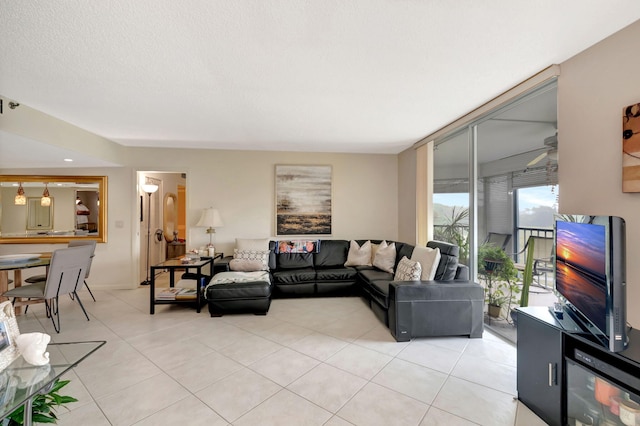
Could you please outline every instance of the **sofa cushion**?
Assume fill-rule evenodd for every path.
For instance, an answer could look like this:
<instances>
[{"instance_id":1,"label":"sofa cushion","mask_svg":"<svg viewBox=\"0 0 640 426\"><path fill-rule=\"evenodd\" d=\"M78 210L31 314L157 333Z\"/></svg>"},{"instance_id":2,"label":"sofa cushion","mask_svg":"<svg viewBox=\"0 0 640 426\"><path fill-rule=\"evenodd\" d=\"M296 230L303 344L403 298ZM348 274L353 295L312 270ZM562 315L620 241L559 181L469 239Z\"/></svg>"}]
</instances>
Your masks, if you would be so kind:
<instances>
[{"instance_id":1,"label":"sofa cushion","mask_svg":"<svg viewBox=\"0 0 640 426\"><path fill-rule=\"evenodd\" d=\"M375 300L378 304L388 310L389 304L389 286L392 281L388 280L379 280L371 283L371 287L370 294L373 300Z\"/></svg>"},{"instance_id":2,"label":"sofa cushion","mask_svg":"<svg viewBox=\"0 0 640 426\"><path fill-rule=\"evenodd\" d=\"M385 241L381 242L375 254L373 262L373 266L374 266L386 272L393 273L396 259L396 247L394 242L389 244Z\"/></svg>"},{"instance_id":3,"label":"sofa cushion","mask_svg":"<svg viewBox=\"0 0 640 426\"><path fill-rule=\"evenodd\" d=\"M406 256L409 260L411 257L413 252L414 246L410 244L400 242L396 242L396 267L402 258Z\"/></svg>"},{"instance_id":4,"label":"sofa cushion","mask_svg":"<svg viewBox=\"0 0 640 426\"><path fill-rule=\"evenodd\" d=\"M371 266L371 241L366 241L360 246L356 241L351 240L347 258L347 260L343 266L356 266L360 265Z\"/></svg>"},{"instance_id":5,"label":"sofa cushion","mask_svg":"<svg viewBox=\"0 0 640 426\"><path fill-rule=\"evenodd\" d=\"M440 252L438 248L420 247L415 247L412 255L410 259L419 262L422 269L421 280L433 280L441 258Z\"/></svg>"},{"instance_id":6,"label":"sofa cushion","mask_svg":"<svg viewBox=\"0 0 640 426\"><path fill-rule=\"evenodd\" d=\"M281 253L276 255L277 259L276 258L277 270L286 269L296 269L313 268L313 253Z\"/></svg>"},{"instance_id":7,"label":"sofa cushion","mask_svg":"<svg viewBox=\"0 0 640 426\"><path fill-rule=\"evenodd\" d=\"M346 261L349 248L349 242L346 240L322 240L320 246L319 252L314 255L314 265L318 268L328 268L343 267Z\"/></svg>"},{"instance_id":8,"label":"sofa cushion","mask_svg":"<svg viewBox=\"0 0 640 426\"><path fill-rule=\"evenodd\" d=\"M395 281L416 281L420 280L422 271L421 264L417 261L408 259L405 255L398 264L394 278Z\"/></svg>"},{"instance_id":9,"label":"sofa cushion","mask_svg":"<svg viewBox=\"0 0 640 426\"><path fill-rule=\"evenodd\" d=\"M293 284L302 283L315 282L316 278L316 271L312 268L304 268L306 269L284 270L280 270L273 272L272 276L273 276L274 283L278 283Z\"/></svg>"},{"instance_id":10,"label":"sofa cushion","mask_svg":"<svg viewBox=\"0 0 640 426\"><path fill-rule=\"evenodd\" d=\"M354 281L357 275L357 271L351 267L338 267L336 268L324 268L316 270L316 281Z\"/></svg>"},{"instance_id":11,"label":"sofa cushion","mask_svg":"<svg viewBox=\"0 0 640 426\"><path fill-rule=\"evenodd\" d=\"M393 281L394 277L393 274L376 269L370 268L365 269L359 269L358 273L363 281L370 283L377 281Z\"/></svg>"},{"instance_id":12,"label":"sofa cushion","mask_svg":"<svg viewBox=\"0 0 640 426\"><path fill-rule=\"evenodd\" d=\"M459 246L440 241L429 241L427 247L440 249L441 258L434 279L435 280L451 281L455 279L458 264L459 252Z\"/></svg>"}]
</instances>

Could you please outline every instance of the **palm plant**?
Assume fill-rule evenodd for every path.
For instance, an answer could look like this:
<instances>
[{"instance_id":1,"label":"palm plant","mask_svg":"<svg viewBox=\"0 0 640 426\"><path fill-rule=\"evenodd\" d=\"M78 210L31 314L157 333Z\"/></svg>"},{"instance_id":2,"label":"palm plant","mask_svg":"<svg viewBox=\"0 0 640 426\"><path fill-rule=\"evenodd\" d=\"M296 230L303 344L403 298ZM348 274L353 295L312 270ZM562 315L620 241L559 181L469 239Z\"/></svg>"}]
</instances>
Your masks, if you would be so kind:
<instances>
[{"instance_id":1,"label":"palm plant","mask_svg":"<svg viewBox=\"0 0 640 426\"><path fill-rule=\"evenodd\" d=\"M437 227L434 231L434 239L451 243L456 245L460 248L459 257L460 263L466 264L469 257L469 237L468 226L469 208L463 208L453 207L450 217L446 218L446 223L442 226Z\"/></svg>"}]
</instances>

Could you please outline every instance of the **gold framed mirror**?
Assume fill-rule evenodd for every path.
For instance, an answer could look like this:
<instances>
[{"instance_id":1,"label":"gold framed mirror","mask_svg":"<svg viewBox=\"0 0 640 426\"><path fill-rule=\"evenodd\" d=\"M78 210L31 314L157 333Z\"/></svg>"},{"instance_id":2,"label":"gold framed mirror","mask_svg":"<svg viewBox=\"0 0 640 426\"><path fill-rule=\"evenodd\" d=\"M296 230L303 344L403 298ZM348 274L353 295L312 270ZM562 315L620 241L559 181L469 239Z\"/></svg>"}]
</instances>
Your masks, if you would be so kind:
<instances>
[{"instance_id":1,"label":"gold framed mirror","mask_svg":"<svg viewBox=\"0 0 640 426\"><path fill-rule=\"evenodd\" d=\"M178 202L177 195L173 193L166 193L164 199L163 224L163 231L165 240L170 243L170 242L174 241L174 231L178 231L177 230Z\"/></svg>"},{"instance_id":2,"label":"gold framed mirror","mask_svg":"<svg viewBox=\"0 0 640 426\"><path fill-rule=\"evenodd\" d=\"M93 239L99 242L107 242L107 209L108 201L106 176L0 175L0 244L26 244L67 243L71 240L80 239ZM46 206L38 205L46 190L48 191L51 203L46 211ZM19 201L21 193L25 201Z\"/></svg>"}]
</instances>

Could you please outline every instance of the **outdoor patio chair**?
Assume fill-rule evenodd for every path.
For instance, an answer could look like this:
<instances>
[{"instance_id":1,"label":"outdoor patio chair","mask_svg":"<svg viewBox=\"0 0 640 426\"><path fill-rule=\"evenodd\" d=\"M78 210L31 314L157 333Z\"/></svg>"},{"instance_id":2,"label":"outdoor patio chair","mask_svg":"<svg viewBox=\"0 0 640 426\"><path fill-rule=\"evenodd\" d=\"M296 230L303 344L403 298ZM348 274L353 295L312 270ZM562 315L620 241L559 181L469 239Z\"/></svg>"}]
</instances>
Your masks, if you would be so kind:
<instances>
[{"instance_id":1,"label":"outdoor patio chair","mask_svg":"<svg viewBox=\"0 0 640 426\"><path fill-rule=\"evenodd\" d=\"M487 244L491 244L502 249L502 250L506 250L507 246L513 236L510 234L501 233L489 232L483 244L483 245Z\"/></svg>"},{"instance_id":2,"label":"outdoor patio chair","mask_svg":"<svg viewBox=\"0 0 640 426\"><path fill-rule=\"evenodd\" d=\"M540 286L539 276L544 276L544 287L547 287L547 273L554 271L552 261L553 259L554 239L546 237L534 236L533 235L528 238L524 247L520 252L516 253L516 256L526 253L530 244L533 244L533 277ZM524 272L526 264L526 256L522 263L514 263L515 268L520 272Z\"/></svg>"}]
</instances>

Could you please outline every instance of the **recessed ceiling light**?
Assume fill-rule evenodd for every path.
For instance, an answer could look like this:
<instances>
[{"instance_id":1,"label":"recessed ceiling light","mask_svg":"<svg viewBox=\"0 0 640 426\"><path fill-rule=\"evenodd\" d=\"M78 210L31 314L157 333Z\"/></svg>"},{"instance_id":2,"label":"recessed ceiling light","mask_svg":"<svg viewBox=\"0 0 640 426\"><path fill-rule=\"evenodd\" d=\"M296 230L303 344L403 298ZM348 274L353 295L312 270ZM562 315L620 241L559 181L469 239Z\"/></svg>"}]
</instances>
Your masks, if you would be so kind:
<instances>
[{"instance_id":1,"label":"recessed ceiling light","mask_svg":"<svg viewBox=\"0 0 640 426\"><path fill-rule=\"evenodd\" d=\"M73 162L73 159L69 158L65 158L64 161L67 162Z\"/></svg>"}]
</instances>

